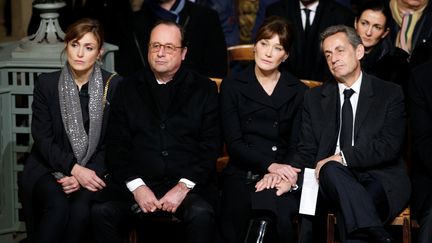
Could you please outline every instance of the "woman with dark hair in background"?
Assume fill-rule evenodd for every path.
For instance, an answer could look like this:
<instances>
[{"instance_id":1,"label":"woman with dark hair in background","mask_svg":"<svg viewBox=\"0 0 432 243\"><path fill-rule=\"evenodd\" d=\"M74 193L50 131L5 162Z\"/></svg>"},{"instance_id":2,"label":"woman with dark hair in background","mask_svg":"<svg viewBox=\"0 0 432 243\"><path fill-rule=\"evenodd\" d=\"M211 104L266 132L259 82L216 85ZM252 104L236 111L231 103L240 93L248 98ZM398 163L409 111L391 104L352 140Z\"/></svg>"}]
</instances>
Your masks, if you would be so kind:
<instances>
[{"instance_id":1,"label":"woman with dark hair in background","mask_svg":"<svg viewBox=\"0 0 432 243\"><path fill-rule=\"evenodd\" d=\"M284 193L296 187L298 168L291 163L298 139L298 133L300 125L302 101L304 92L307 88L295 77L283 69L279 69L280 64L288 58L293 32L291 26L281 17L270 17L263 24L257 33L254 46L255 58L255 63L241 72L227 78L222 82L221 91L221 114L225 140L230 160L223 173L222 214L222 230L226 242L243 242L246 237L249 222L254 212L265 212L266 219L270 219L276 226L278 239L274 242L293 242L292 217L297 214L299 198L297 193ZM268 191L261 187L255 187L255 183L268 173L265 178L269 182ZM257 189L263 191L254 193ZM250 231L248 238L252 236Z\"/></svg>"},{"instance_id":2,"label":"woman with dark hair in background","mask_svg":"<svg viewBox=\"0 0 432 243\"><path fill-rule=\"evenodd\" d=\"M356 17L354 25L356 31L361 38L365 49L365 55L361 61L362 69L366 72L382 79L396 83L404 87L404 91L409 79L408 53L394 46L388 36L390 30L389 26L392 18L390 10L387 1L383 0L379 0L375 1L370 1L361 6Z\"/></svg>"},{"instance_id":3,"label":"woman with dark hair in background","mask_svg":"<svg viewBox=\"0 0 432 243\"><path fill-rule=\"evenodd\" d=\"M31 242L49 243L54 242L84 242L89 228L90 201L94 193L106 187L102 176L105 172L103 140L109 109L109 102L121 78L101 69L97 61L102 57L103 33L98 21L90 19L81 19L70 26L66 32L64 51L67 55L67 61L62 70L51 73L41 74L35 83L32 110L32 133L34 144L30 155L24 167L23 176L23 204L25 212L28 237Z\"/></svg>"}]
</instances>

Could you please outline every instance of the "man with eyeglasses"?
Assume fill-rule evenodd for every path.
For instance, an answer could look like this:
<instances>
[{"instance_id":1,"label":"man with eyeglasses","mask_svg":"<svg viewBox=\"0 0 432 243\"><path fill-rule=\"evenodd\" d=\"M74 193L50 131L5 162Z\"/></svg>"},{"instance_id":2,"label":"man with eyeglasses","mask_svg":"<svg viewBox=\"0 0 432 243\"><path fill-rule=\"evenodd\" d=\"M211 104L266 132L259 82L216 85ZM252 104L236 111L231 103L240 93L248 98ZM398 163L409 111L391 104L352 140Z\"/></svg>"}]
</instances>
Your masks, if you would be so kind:
<instances>
[{"instance_id":1,"label":"man with eyeglasses","mask_svg":"<svg viewBox=\"0 0 432 243\"><path fill-rule=\"evenodd\" d=\"M214 186L215 166L221 144L219 122L217 88L216 84L207 78L187 69L182 64L188 48L183 44L183 35L181 27L173 22L162 21L157 24L151 32L147 55L149 67L125 80L111 103L111 115L106 138L107 150L107 167L110 174L107 190L98 198L102 201L93 206L92 214L97 242L121 242L138 217L144 219L158 215L176 216L185 225L187 242L214 242L215 226L213 203L216 197L216 190Z\"/></svg>"}]
</instances>

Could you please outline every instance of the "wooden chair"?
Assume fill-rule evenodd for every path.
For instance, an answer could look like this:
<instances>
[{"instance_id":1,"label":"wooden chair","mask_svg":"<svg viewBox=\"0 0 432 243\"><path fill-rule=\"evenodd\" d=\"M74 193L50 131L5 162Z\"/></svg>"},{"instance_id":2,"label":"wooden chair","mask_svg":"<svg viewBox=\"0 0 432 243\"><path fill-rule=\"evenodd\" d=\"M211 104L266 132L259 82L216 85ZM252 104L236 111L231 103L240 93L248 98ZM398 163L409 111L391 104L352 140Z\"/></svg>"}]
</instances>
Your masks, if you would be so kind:
<instances>
[{"instance_id":1,"label":"wooden chair","mask_svg":"<svg viewBox=\"0 0 432 243\"><path fill-rule=\"evenodd\" d=\"M313 80L309 80L301 79L300 81L304 83L304 84L310 88L312 88L317 87L322 85L322 82Z\"/></svg>"},{"instance_id":2,"label":"wooden chair","mask_svg":"<svg viewBox=\"0 0 432 243\"><path fill-rule=\"evenodd\" d=\"M254 60L254 45L252 44L241 44L243 45L238 45L232 46L227 48L228 54L228 60L229 62L236 61L250 61Z\"/></svg>"},{"instance_id":3,"label":"wooden chair","mask_svg":"<svg viewBox=\"0 0 432 243\"><path fill-rule=\"evenodd\" d=\"M403 210L389 225L400 226L402 226L403 243L411 243L411 229L414 228L418 228L419 226L416 221L412 220L411 221L410 212L410 208L408 207ZM334 226L336 223L336 218L334 214L328 214L327 219L327 243L334 243Z\"/></svg>"},{"instance_id":4,"label":"wooden chair","mask_svg":"<svg viewBox=\"0 0 432 243\"><path fill-rule=\"evenodd\" d=\"M215 82L216 82L218 89L218 93L220 91L220 87L222 80L221 78L214 78L210 77L211 80Z\"/></svg>"},{"instance_id":5,"label":"wooden chair","mask_svg":"<svg viewBox=\"0 0 432 243\"><path fill-rule=\"evenodd\" d=\"M248 63L253 61L254 59L254 45L252 44L241 44L243 45L238 45L232 46L227 48L228 64L228 73L230 73L232 68L235 69L242 69L248 65Z\"/></svg>"}]
</instances>

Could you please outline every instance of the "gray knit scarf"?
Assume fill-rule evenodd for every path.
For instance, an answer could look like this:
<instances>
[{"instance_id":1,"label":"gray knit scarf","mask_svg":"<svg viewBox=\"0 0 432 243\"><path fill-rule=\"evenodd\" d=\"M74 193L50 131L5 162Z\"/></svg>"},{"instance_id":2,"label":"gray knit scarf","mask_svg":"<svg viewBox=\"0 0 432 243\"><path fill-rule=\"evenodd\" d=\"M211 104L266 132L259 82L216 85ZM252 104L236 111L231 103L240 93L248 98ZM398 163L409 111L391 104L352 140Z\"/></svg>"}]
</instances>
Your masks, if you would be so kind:
<instances>
[{"instance_id":1,"label":"gray knit scarf","mask_svg":"<svg viewBox=\"0 0 432 243\"><path fill-rule=\"evenodd\" d=\"M79 165L85 166L95 151L99 141L102 123L103 113L103 106L102 102L104 89L103 88L103 81L100 67L96 64L90 77L88 83L88 90L90 98L89 103L89 117L90 119L89 130L88 136L84 128L79 96L77 87L69 69L68 63L62 70L61 73L58 88L61 114L64 126L75 157Z\"/></svg>"}]
</instances>

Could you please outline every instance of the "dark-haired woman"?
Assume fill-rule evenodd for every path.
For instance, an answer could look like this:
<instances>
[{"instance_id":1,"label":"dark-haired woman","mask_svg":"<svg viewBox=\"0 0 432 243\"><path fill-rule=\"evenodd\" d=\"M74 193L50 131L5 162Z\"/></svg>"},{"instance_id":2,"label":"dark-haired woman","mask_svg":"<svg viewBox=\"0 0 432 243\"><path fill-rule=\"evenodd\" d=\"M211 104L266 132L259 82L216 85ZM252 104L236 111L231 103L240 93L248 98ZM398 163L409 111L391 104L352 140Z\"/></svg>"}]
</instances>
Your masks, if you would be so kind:
<instances>
[{"instance_id":1,"label":"dark-haired woman","mask_svg":"<svg viewBox=\"0 0 432 243\"><path fill-rule=\"evenodd\" d=\"M401 49L394 46L391 42L388 36L390 30L389 25L392 18L390 10L387 1L381 0L370 1L361 6L355 20L354 26L362 41L365 48L365 55L361 61L362 69L366 72L382 79L396 83L402 86L406 91L406 86L409 79L408 53Z\"/></svg>"},{"instance_id":2,"label":"dark-haired woman","mask_svg":"<svg viewBox=\"0 0 432 243\"><path fill-rule=\"evenodd\" d=\"M298 203L299 199L297 193L282 193L296 186L297 175L301 171L291 164L291 157L294 153L299 131L301 109L304 92L307 88L295 77L283 69L279 69L280 64L288 58L293 32L290 25L283 19L279 17L269 17L257 32L254 49L255 55L255 63L237 75L228 77L222 82L221 91L221 113L224 136L230 159L228 164L223 173L222 220L222 229L224 237L227 242L244 242L249 222L254 212L261 212L276 225L278 242L291 242L293 237L291 222L293 217L298 211ZM270 183L269 190L264 190L256 193L255 183L268 173L272 173L268 178L275 183ZM284 184L284 188L278 187Z\"/></svg>"},{"instance_id":3,"label":"dark-haired woman","mask_svg":"<svg viewBox=\"0 0 432 243\"><path fill-rule=\"evenodd\" d=\"M90 202L93 194L106 186L102 176L105 172L103 144L102 144L109 108L109 102L120 79L119 77L101 69L97 61L102 56L103 34L100 24L96 20L88 19L81 19L70 26L66 32L64 52L68 55L66 65L59 71L40 75L35 83L32 110L32 134L34 141L33 148L24 168L23 179L24 210L25 210L28 235L30 242L48 243L53 242L85 242L86 234L89 230L89 222Z\"/></svg>"}]
</instances>

